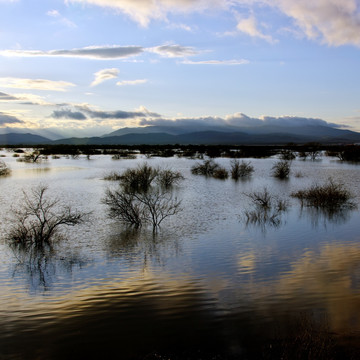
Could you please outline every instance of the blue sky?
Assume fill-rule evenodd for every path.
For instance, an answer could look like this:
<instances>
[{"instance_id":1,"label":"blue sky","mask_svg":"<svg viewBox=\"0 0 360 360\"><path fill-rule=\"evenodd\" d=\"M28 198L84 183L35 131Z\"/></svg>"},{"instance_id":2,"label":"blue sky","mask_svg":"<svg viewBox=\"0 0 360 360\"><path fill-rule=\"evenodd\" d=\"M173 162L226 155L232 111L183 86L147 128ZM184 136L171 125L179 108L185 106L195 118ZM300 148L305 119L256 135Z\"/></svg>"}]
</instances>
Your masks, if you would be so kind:
<instances>
[{"instance_id":1,"label":"blue sky","mask_svg":"<svg viewBox=\"0 0 360 360\"><path fill-rule=\"evenodd\" d=\"M0 128L47 129L65 135L101 135L122 127L170 121L190 120L223 122L256 123L268 118L322 120L331 126L343 126L360 132L360 2L356 0L72 0L0 0Z\"/></svg>"}]
</instances>

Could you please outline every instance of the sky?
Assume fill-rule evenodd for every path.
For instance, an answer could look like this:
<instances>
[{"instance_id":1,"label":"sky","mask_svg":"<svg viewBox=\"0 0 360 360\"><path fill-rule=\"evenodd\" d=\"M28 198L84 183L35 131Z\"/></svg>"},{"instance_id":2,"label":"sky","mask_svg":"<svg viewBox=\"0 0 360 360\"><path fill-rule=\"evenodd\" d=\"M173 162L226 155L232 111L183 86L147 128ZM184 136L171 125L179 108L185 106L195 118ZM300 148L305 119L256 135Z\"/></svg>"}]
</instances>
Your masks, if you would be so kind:
<instances>
[{"instance_id":1,"label":"sky","mask_svg":"<svg viewBox=\"0 0 360 360\"><path fill-rule=\"evenodd\" d=\"M99 136L124 127L192 121L252 126L272 119L278 123L284 121L323 123L328 126L360 131L360 0L0 0L0 129L7 132L18 129L53 132L53 136Z\"/></svg>"}]
</instances>

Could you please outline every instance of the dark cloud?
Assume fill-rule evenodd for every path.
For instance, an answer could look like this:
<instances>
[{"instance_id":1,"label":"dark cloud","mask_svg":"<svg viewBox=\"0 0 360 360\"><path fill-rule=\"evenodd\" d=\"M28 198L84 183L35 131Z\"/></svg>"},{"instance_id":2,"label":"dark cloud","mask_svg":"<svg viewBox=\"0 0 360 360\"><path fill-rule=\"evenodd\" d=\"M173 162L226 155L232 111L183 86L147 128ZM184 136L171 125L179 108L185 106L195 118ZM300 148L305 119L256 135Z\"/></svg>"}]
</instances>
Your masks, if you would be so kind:
<instances>
[{"instance_id":1,"label":"dark cloud","mask_svg":"<svg viewBox=\"0 0 360 360\"><path fill-rule=\"evenodd\" d=\"M23 121L14 116L10 115L0 112L0 125L14 124L19 123L23 123Z\"/></svg>"},{"instance_id":2,"label":"dark cloud","mask_svg":"<svg viewBox=\"0 0 360 360\"><path fill-rule=\"evenodd\" d=\"M87 118L82 112L78 111L73 111L69 109L65 109L63 110L56 110L52 113L51 117L58 119L62 118L76 120L86 120Z\"/></svg>"},{"instance_id":3,"label":"dark cloud","mask_svg":"<svg viewBox=\"0 0 360 360\"><path fill-rule=\"evenodd\" d=\"M17 98L11 95L1 92L0 93L0 101L3 100L11 100L9 101L17 100Z\"/></svg>"},{"instance_id":4,"label":"dark cloud","mask_svg":"<svg viewBox=\"0 0 360 360\"><path fill-rule=\"evenodd\" d=\"M114 111L105 111L93 110L87 107L80 106L76 107L83 112L85 112L90 118L105 119L127 119L143 117L160 117L160 115L155 113L150 112L145 109L143 109L140 111L124 111L120 110Z\"/></svg>"}]
</instances>

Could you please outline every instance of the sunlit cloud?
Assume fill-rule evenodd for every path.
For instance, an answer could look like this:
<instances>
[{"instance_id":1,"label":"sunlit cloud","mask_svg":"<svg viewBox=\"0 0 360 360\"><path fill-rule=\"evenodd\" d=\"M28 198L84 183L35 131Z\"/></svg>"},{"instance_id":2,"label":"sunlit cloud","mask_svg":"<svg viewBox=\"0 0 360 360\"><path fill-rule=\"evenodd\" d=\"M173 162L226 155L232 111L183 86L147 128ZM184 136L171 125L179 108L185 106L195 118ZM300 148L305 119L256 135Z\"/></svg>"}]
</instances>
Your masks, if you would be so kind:
<instances>
[{"instance_id":1,"label":"sunlit cloud","mask_svg":"<svg viewBox=\"0 0 360 360\"><path fill-rule=\"evenodd\" d=\"M74 84L69 82L61 81L55 81L44 79L29 79L19 78L8 77L4 78L0 78L0 86L8 88L30 89L34 90L57 91L64 92L68 90L68 88L76 86Z\"/></svg>"},{"instance_id":2,"label":"sunlit cloud","mask_svg":"<svg viewBox=\"0 0 360 360\"><path fill-rule=\"evenodd\" d=\"M281 11L293 19L295 23L304 33L309 38L315 40L319 40L329 45L336 46L350 44L360 46L360 10L358 1L354 0L319 0L315 1L311 0L277 0L276 4Z\"/></svg>"},{"instance_id":3,"label":"sunlit cloud","mask_svg":"<svg viewBox=\"0 0 360 360\"><path fill-rule=\"evenodd\" d=\"M149 0L140 0L136 1L132 0L66 0L67 3L75 2L113 8L128 16L143 27L147 27L152 20L159 20L166 21L168 13L188 13L196 11L198 12L213 8L218 8L226 6L232 1L228 0L155 0L157 1Z\"/></svg>"},{"instance_id":4,"label":"sunlit cloud","mask_svg":"<svg viewBox=\"0 0 360 360\"><path fill-rule=\"evenodd\" d=\"M139 79L135 80L125 80L117 82L116 85L120 86L137 85L144 84L148 82L148 80L146 79Z\"/></svg>"},{"instance_id":5,"label":"sunlit cloud","mask_svg":"<svg viewBox=\"0 0 360 360\"><path fill-rule=\"evenodd\" d=\"M240 65L249 64L250 62L249 60L241 59L235 59L231 60L212 60L194 61L186 60L182 62L183 64L196 65Z\"/></svg>"},{"instance_id":6,"label":"sunlit cloud","mask_svg":"<svg viewBox=\"0 0 360 360\"><path fill-rule=\"evenodd\" d=\"M91 86L95 86L105 81L113 79L118 77L119 73L119 70L116 68L112 68L110 69L103 69L95 73L95 79L91 84Z\"/></svg>"},{"instance_id":7,"label":"sunlit cloud","mask_svg":"<svg viewBox=\"0 0 360 360\"><path fill-rule=\"evenodd\" d=\"M47 101L41 96L36 95L32 94L20 93L22 94L11 94L11 95L6 93L0 92L0 102L10 102L8 101L19 102L20 104L29 105L53 105Z\"/></svg>"},{"instance_id":8,"label":"sunlit cloud","mask_svg":"<svg viewBox=\"0 0 360 360\"><path fill-rule=\"evenodd\" d=\"M245 9L253 11L259 5L277 9L284 15L293 20L293 27L299 29L310 39L318 41L334 46L350 44L360 46L360 9L356 0L240 0L143 0L139 1L127 0L66 0L67 4L74 2L112 8L129 17L143 27L147 27L153 20L168 21L168 14L182 14L206 11L224 11L233 14ZM270 42L275 41L272 35L266 34L260 29L254 15L243 19L238 22L237 30L257 38Z\"/></svg>"},{"instance_id":9,"label":"sunlit cloud","mask_svg":"<svg viewBox=\"0 0 360 360\"><path fill-rule=\"evenodd\" d=\"M7 94L2 92L0 92L0 101L14 101L18 100L18 98L12 95Z\"/></svg>"}]
</instances>

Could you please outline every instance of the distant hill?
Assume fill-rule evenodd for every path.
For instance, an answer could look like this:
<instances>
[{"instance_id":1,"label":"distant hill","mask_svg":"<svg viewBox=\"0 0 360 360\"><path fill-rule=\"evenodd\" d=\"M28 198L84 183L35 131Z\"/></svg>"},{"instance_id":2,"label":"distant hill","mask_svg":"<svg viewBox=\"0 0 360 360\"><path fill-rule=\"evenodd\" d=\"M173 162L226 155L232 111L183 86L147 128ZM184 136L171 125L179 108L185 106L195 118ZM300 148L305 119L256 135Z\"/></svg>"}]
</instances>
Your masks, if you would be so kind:
<instances>
[{"instance_id":1,"label":"distant hill","mask_svg":"<svg viewBox=\"0 0 360 360\"><path fill-rule=\"evenodd\" d=\"M0 134L0 144L3 145L30 145L45 144L49 144L53 142L47 138L41 136L28 133L23 134L21 133L10 133L6 134Z\"/></svg>"},{"instance_id":2,"label":"distant hill","mask_svg":"<svg viewBox=\"0 0 360 360\"><path fill-rule=\"evenodd\" d=\"M7 145L65 144L78 145L139 145L143 144L156 145L178 144L183 145L191 144L198 145L255 145L317 142L324 143L360 143L360 133L355 132L348 130L337 129L329 126L313 125L305 126L263 126L244 128L241 132L238 127L236 132L233 127L210 126L207 130L201 131L202 130L195 131L191 126L187 131L185 127L157 126L152 126L137 128L127 128L121 129L101 137L75 137L56 140L51 140L45 137L28 133L24 134L15 133L3 134L0 135L0 145Z\"/></svg>"}]
</instances>

